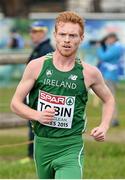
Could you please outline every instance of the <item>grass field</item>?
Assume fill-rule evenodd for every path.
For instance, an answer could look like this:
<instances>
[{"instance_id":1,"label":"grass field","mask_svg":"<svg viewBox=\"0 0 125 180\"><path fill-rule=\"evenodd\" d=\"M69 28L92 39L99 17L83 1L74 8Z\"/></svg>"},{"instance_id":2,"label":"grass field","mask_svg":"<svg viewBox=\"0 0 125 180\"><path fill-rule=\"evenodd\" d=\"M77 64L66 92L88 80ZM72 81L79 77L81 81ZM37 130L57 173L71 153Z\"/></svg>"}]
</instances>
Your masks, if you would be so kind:
<instances>
[{"instance_id":1,"label":"grass field","mask_svg":"<svg viewBox=\"0 0 125 180\"><path fill-rule=\"evenodd\" d=\"M97 107L98 108L93 108L92 103L92 97L90 96L88 104L87 112L88 116L88 122L87 131L85 135L85 146L84 179L124 179L125 177L125 124L124 120L125 120L124 106L125 102L124 97L124 85L121 85L117 93L117 99L119 110L120 127L114 128L110 128L108 134L107 141L103 143L98 143L91 139L89 135L90 129L97 125L100 121L99 117L101 113L101 106ZM21 178L30 179L37 178L36 176L34 162L30 162L25 164L21 164L19 160L26 157L27 151L27 145L17 146L12 146L16 143L21 143L27 141L27 127L20 127L22 128L4 129L0 129L0 179L10 179L8 178L15 179L23 179ZM0 112L10 112L9 106L10 100L13 94L14 90L13 88L9 89L0 89ZM9 144L13 147L2 147L7 144Z\"/></svg>"}]
</instances>

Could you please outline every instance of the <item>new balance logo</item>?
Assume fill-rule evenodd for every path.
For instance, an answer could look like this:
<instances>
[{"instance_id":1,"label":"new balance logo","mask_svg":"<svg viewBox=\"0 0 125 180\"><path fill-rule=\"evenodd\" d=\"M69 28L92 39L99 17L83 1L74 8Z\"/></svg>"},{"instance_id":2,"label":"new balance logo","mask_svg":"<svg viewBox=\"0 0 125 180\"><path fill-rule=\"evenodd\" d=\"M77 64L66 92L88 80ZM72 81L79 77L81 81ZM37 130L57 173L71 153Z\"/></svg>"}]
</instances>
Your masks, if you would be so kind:
<instances>
[{"instance_id":1,"label":"new balance logo","mask_svg":"<svg viewBox=\"0 0 125 180\"><path fill-rule=\"evenodd\" d=\"M76 80L78 76L77 75L73 75L71 74L68 79L74 80L75 81Z\"/></svg>"}]
</instances>

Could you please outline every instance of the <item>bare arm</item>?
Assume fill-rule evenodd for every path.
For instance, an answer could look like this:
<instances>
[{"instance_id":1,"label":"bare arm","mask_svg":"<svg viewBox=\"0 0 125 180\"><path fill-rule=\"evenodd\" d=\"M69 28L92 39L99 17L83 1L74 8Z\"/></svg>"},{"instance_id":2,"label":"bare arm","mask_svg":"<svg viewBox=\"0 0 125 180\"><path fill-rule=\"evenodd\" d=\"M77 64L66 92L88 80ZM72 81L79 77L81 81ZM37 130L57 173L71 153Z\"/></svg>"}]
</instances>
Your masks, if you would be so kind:
<instances>
[{"instance_id":1,"label":"bare arm","mask_svg":"<svg viewBox=\"0 0 125 180\"><path fill-rule=\"evenodd\" d=\"M20 82L12 99L11 104L11 110L14 112L18 115L26 119L31 120L39 121L45 123L50 122L54 115L54 109L49 109L42 112L37 111L27 106L24 102L25 98L30 91L34 85L37 78L41 69L41 63L39 62L32 61L32 62L28 64L25 70L22 78ZM38 59L37 61L39 61Z\"/></svg>"},{"instance_id":2,"label":"bare arm","mask_svg":"<svg viewBox=\"0 0 125 180\"><path fill-rule=\"evenodd\" d=\"M87 77L86 79L86 83L95 93L102 101L103 105L102 113L102 117L101 122L99 126L94 128L91 132L91 136L93 136L95 140L100 141L104 141L105 139L106 133L109 128L112 117L114 111L114 107L115 103L114 98L112 94L109 89L105 83L103 78L99 70L95 67L90 67L86 70L88 71L88 70L90 71L91 69L91 73L86 73Z\"/></svg>"}]
</instances>

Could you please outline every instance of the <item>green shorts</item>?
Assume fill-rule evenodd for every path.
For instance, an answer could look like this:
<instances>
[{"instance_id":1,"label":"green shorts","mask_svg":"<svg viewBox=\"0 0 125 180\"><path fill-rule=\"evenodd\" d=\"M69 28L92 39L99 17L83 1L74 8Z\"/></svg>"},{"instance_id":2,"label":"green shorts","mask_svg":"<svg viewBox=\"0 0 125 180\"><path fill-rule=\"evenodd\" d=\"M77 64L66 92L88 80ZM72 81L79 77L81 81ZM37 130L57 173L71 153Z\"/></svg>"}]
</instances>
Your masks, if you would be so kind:
<instances>
[{"instance_id":1,"label":"green shorts","mask_svg":"<svg viewBox=\"0 0 125 180\"><path fill-rule=\"evenodd\" d=\"M35 136L34 149L34 156L38 178L43 179L82 179L83 171L83 143L82 136L78 135L80 136L75 136L59 138L48 138Z\"/></svg>"}]
</instances>

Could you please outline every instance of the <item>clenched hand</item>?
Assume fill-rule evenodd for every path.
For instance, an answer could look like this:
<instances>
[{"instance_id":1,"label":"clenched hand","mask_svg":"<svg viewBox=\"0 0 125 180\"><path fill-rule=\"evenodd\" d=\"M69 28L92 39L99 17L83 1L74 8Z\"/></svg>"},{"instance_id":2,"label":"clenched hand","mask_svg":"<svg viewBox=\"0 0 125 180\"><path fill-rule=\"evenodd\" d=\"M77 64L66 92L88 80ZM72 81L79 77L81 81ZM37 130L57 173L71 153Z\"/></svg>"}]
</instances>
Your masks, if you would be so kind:
<instances>
[{"instance_id":1,"label":"clenched hand","mask_svg":"<svg viewBox=\"0 0 125 180\"><path fill-rule=\"evenodd\" d=\"M53 108L48 108L46 109L41 112L39 112L38 122L39 121L41 123L50 123L54 118L55 113L55 109Z\"/></svg>"}]
</instances>

